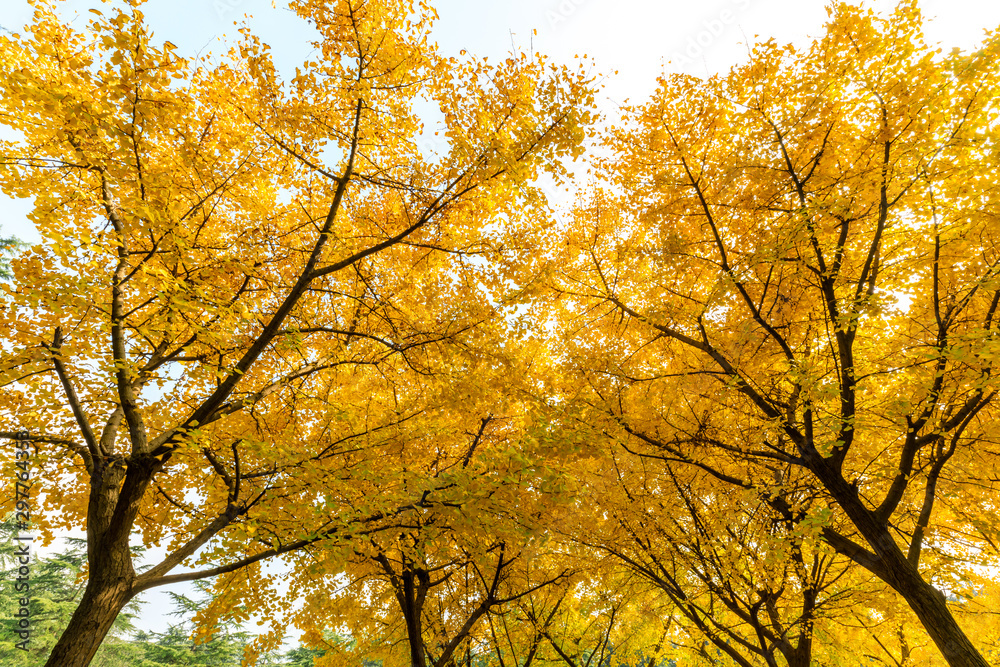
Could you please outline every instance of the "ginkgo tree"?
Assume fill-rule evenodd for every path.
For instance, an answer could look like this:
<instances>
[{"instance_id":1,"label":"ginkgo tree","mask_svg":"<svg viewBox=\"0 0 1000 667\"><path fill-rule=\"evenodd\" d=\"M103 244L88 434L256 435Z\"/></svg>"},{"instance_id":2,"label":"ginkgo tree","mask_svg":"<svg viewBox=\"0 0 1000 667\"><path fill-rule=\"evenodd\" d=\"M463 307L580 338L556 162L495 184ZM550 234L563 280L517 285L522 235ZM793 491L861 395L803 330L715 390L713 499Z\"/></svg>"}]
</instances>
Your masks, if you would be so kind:
<instances>
[{"instance_id":1,"label":"ginkgo tree","mask_svg":"<svg viewBox=\"0 0 1000 667\"><path fill-rule=\"evenodd\" d=\"M543 170L560 177L562 160L579 154L592 98L586 74L548 65L541 57L515 54L502 63L441 58L427 37L433 9L396 0L294 0L288 6L319 33L312 56L285 82L274 69L269 49L246 30L222 57L191 60L153 42L138 0L97 8L85 26L64 23L56 2L33 0L35 16L24 35L0 36L0 121L20 138L0 144L0 186L7 195L35 198L31 217L43 240L14 259L15 283L3 285L0 408L10 425L4 437L24 429L35 446L32 526L49 538L59 529L86 527L89 577L78 608L47 662L50 667L87 666L121 609L142 590L173 583L221 576L220 605L241 597L243 613L279 617L270 583L258 575L266 559L323 547L348 555L354 542L405 523L408 515L444 501L455 484L423 475L428 466L406 466L414 451L413 434L468 430L484 415L451 410L478 390L464 378L503 376L506 303L530 278L523 274L544 199L530 184ZM418 104L441 111L435 152L421 152ZM167 556L139 574L130 547L136 542L164 547Z\"/></svg>"},{"instance_id":2,"label":"ginkgo tree","mask_svg":"<svg viewBox=\"0 0 1000 667\"><path fill-rule=\"evenodd\" d=\"M997 585L988 575L997 560L1000 442L997 425L1000 282L1000 190L995 182L1000 41L994 32L977 52L943 54L924 44L917 4L906 0L886 19L845 3L831 6L826 32L804 51L769 42L755 46L747 63L708 81L680 75L664 77L653 100L626 110L621 124L606 135L605 188L582 200L563 236L553 243L553 280L560 296L568 397L579 396L591 422L636 453L710 475L720 493L738 494L788 521L813 521L824 544L876 576L906 602L949 665L985 667L997 638L971 630L979 624L976 599ZM798 501L803 484L810 486L808 505Z\"/></svg>"},{"instance_id":3,"label":"ginkgo tree","mask_svg":"<svg viewBox=\"0 0 1000 667\"><path fill-rule=\"evenodd\" d=\"M591 532L587 543L614 557L662 596L676 612L678 629L670 639L688 653L719 653L743 667L759 664L776 666L781 658L790 667L810 665L822 653L814 650L814 629L816 622L846 606L864 602L852 587L843 585L846 561L828 549L818 553L808 539L809 522L785 521L760 503L749 502L743 493L719 493L713 478L700 469L675 469L652 456L641 456L637 466L627 451L623 458L615 462L616 477L596 481L607 488L593 497L610 515L602 529Z\"/></svg>"},{"instance_id":4,"label":"ginkgo tree","mask_svg":"<svg viewBox=\"0 0 1000 667\"><path fill-rule=\"evenodd\" d=\"M345 628L352 640L330 655L353 665L361 655L389 666L444 667L474 655L480 661L494 651L487 631L492 618L506 615L515 604L542 589L563 584L572 573L572 566L552 554L545 539L545 525L566 501L560 467L551 465L552 456L529 427L536 417L512 413L486 415L473 430L451 433L436 427L407 443L407 467L426 467L411 478L414 493L438 495L441 499L407 515L404 523L353 541L346 559L331 553L298 553L293 557L303 574L287 594L302 601L294 623L305 631L304 640L324 646L323 630ZM494 396L468 397L469 404L480 402L499 407ZM487 384L499 388L496 377Z\"/></svg>"}]
</instances>

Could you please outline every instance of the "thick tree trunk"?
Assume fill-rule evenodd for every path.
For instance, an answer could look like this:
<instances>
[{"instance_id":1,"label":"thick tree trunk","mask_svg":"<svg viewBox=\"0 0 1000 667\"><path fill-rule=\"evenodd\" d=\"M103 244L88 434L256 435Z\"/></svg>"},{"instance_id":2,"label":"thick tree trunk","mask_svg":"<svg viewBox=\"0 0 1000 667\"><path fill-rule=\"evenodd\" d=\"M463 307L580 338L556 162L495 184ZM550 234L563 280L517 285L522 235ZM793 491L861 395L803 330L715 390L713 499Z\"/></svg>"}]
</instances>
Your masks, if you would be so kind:
<instances>
[{"instance_id":1,"label":"thick tree trunk","mask_svg":"<svg viewBox=\"0 0 1000 667\"><path fill-rule=\"evenodd\" d=\"M407 628L407 637L410 650L411 662L412 667L426 667L426 661L420 619L416 618L409 614L404 614Z\"/></svg>"},{"instance_id":2,"label":"thick tree trunk","mask_svg":"<svg viewBox=\"0 0 1000 667\"><path fill-rule=\"evenodd\" d=\"M422 630L422 613L423 601L426 594L426 589L422 587L423 581L415 584L413 571L405 571L402 575L403 589L398 597L402 603L402 608L407 630L407 635L410 651L412 667L426 667L426 655Z\"/></svg>"},{"instance_id":3,"label":"thick tree trunk","mask_svg":"<svg viewBox=\"0 0 1000 667\"><path fill-rule=\"evenodd\" d=\"M818 470L814 470L868 543L882 565L883 573L874 572L899 593L915 613L923 626L951 667L990 667L987 662L970 641L953 616L942 593L925 581L893 539L888 529L887 522L879 519L874 512L865 507L858 495L856 488L847 484L837 472L817 466Z\"/></svg>"},{"instance_id":4,"label":"thick tree trunk","mask_svg":"<svg viewBox=\"0 0 1000 667\"><path fill-rule=\"evenodd\" d=\"M988 663L977 650L960 627L949 609L944 595L925 581L911 568L905 574L907 584L901 594L915 613L951 667L988 667Z\"/></svg>"},{"instance_id":5,"label":"thick tree trunk","mask_svg":"<svg viewBox=\"0 0 1000 667\"><path fill-rule=\"evenodd\" d=\"M80 602L68 625L50 655L44 667L87 667L121 611L132 597L132 578L123 572L121 577L91 577Z\"/></svg>"},{"instance_id":6,"label":"thick tree trunk","mask_svg":"<svg viewBox=\"0 0 1000 667\"><path fill-rule=\"evenodd\" d=\"M88 667L101 644L121 611L135 594L136 577L131 555L129 536L138 504L152 475L149 465L128 468L118 460L109 464L97 461L92 475L88 512L88 552L89 578L82 598L68 625L50 655L44 667Z\"/></svg>"},{"instance_id":7,"label":"thick tree trunk","mask_svg":"<svg viewBox=\"0 0 1000 667\"><path fill-rule=\"evenodd\" d=\"M789 656L787 658L788 667L808 667L812 664L811 659L811 645L807 646L800 644L798 648Z\"/></svg>"}]
</instances>

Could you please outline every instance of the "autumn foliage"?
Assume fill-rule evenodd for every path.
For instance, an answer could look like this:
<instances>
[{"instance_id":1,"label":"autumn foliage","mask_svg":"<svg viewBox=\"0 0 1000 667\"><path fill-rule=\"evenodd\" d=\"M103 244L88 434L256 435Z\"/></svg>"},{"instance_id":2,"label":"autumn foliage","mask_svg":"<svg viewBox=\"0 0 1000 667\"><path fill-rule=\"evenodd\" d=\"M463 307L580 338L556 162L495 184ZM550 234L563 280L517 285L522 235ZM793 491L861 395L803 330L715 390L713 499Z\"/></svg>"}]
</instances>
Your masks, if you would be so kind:
<instances>
[{"instance_id":1,"label":"autumn foliage","mask_svg":"<svg viewBox=\"0 0 1000 667\"><path fill-rule=\"evenodd\" d=\"M16 254L1 302L0 401L7 437L26 429L37 450L34 525L47 539L68 527L87 530L89 582L48 666L85 667L125 604L149 588L202 579L214 580L216 596L197 621L265 619L266 627L244 660L276 647L291 623L326 654L316 664L450 665L615 664L854 665L861 658L886 664L986 665L1000 655L996 584L1000 439L995 425L1000 289L996 128L1000 41L991 36L978 52L942 54L923 43L919 11L908 1L884 19L845 4L832 6L825 34L804 51L771 43L756 45L746 64L711 80L665 75L654 97L601 128L591 180L566 219L553 217L538 178L565 182L595 128L591 75L521 52L500 63L442 56L427 35L434 10L395 0L294 0L289 7L320 33L312 59L283 81L265 44L245 29L223 56L192 59L152 42L138 0L95 12L87 25L66 25L51 2L35 0L36 15L25 36L0 37L0 121L19 138L0 143L0 188L35 201L31 217L44 241ZM165 558L140 571L132 548L164 548Z\"/></svg>"},{"instance_id":2,"label":"autumn foliage","mask_svg":"<svg viewBox=\"0 0 1000 667\"><path fill-rule=\"evenodd\" d=\"M993 169L998 43L990 38L979 53L942 56L921 43L919 13L905 2L888 21L844 5L833 9L826 34L804 53L770 43L757 46L748 64L709 81L680 76L664 78L653 101L630 110L605 141L614 154L604 164L611 188L593 193L577 210L557 273L567 350L588 409L581 418L602 431L631 468L618 477L622 494L636 488L653 516L618 520L644 546L637 557L631 544L623 558L668 559L673 579L667 588L680 607L700 605L685 618L741 665L782 654L789 664L812 664L792 638L810 630L861 570L898 595L915 614L894 620L908 630L919 622L950 664L987 665L981 653L996 638L963 632L987 614L997 527L989 510L997 491L998 442L994 416L1000 264ZM727 606L743 629L711 627L710 598ZM616 537L608 550L630 542Z\"/></svg>"}]
</instances>

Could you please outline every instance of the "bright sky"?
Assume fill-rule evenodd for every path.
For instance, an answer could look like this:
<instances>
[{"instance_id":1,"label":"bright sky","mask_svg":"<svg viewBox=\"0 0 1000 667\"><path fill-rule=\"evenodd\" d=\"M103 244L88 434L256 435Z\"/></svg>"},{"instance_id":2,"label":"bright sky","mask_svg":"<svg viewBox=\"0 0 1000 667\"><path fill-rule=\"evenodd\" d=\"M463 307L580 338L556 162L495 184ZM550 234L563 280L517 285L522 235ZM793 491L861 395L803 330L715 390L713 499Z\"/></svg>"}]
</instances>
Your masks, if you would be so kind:
<instances>
[{"instance_id":1,"label":"bright sky","mask_svg":"<svg viewBox=\"0 0 1000 667\"><path fill-rule=\"evenodd\" d=\"M626 100L641 101L653 92L657 76L665 71L704 75L723 71L745 59L748 43L773 37L779 42L807 46L809 37L821 33L826 17L825 0L517 0L432 0L440 16L434 32L445 54L456 54L462 49L489 58L503 58L515 44L519 49L541 51L559 62L571 62L575 55L589 55L595 62L597 72L606 75L603 108L607 113ZM234 23L249 15L252 29L272 46L278 68L288 72L310 52L311 31L278 1L275 9L271 0L148 0L143 10L158 40L169 40L178 46L180 53L222 52L219 42L225 34L235 35ZM930 43L940 42L946 51L955 46L968 50L982 38L984 29L1000 27L1000 3L977 0L921 0L920 5L928 21L926 32ZM37 234L24 217L30 206L27 200L14 201L0 194L0 235L13 234L27 241L37 240ZM9 31L19 31L32 14L26 0L1 0L0 26ZM63 0L66 19L84 23L89 8L102 6L100 0ZM886 13L896 5L893 0L865 0L864 5Z\"/></svg>"},{"instance_id":2,"label":"bright sky","mask_svg":"<svg viewBox=\"0 0 1000 667\"><path fill-rule=\"evenodd\" d=\"M599 73L606 73L603 110L611 114L618 102L644 100L654 89L657 76L665 71L704 75L723 71L745 59L748 43L773 37L779 42L807 46L809 37L820 34L826 17L824 0L439 0L433 3L441 16L434 33L445 54L456 54L461 50L495 59L504 57L512 47L543 52L558 62L571 62L575 54L591 56ZM222 52L217 42L225 34L235 35L234 23L249 13L252 30L272 46L278 68L288 72L310 52L311 31L288 10L272 8L270 0L149 0L143 9L158 41L170 40L184 56L209 51ZM953 47L971 49L983 37L983 30L1000 27L1000 3L981 0L921 0L929 43L940 43L946 52ZM0 233L34 241L39 237L24 217L30 205L27 200L11 200L0 193ZM25 0L0 0L0 26L11 32L20 32L32 13ZM168 597L160 591L142 596L149 601L138 627L149 630L164 630L167 620L161 613L169 609ZM100 0L64 0L64 17L82 24L89 8L102 6ZM895 1L869 0L863 4L883 13L892 10Z\"/></svg>"}]
</instances>

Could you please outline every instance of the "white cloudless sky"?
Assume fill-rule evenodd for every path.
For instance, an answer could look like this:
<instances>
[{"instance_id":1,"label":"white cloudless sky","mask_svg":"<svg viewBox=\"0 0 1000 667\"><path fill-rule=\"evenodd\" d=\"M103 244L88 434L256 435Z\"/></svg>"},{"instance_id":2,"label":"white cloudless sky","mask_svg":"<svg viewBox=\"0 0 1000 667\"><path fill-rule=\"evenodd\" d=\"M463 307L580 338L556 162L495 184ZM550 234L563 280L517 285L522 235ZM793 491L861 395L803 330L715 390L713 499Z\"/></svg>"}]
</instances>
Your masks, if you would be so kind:
<instances>
[{"instance_id":1,"label":"white cloudless sky","mask_svg":"<svg viewBox=\"0 0 1000 667\"><path fill-rule=\"evenodd\" d=\"M576 55L587 55L594 61L595 73L603 73L602 110L612 115L617 104L643 101L652 93L661 72L682 72L702 76L722 72L746 59L748 44L769 39L805 47L811 37L821 34L827 17L824 0L440 0L432 2L440 16L433 33L445 55L457 55L461 49L492 59L503 57L512 49L541 51L556 62L571 63ZM271 45L279 70L288 73L309 54L313 32L287 9L272 7L271 0L148 0L142 9L158 41L170 40L182 55L223 51L220 39L237 34L234 22L246 19L254 32ZM924 15L926 40L948 51L952 48L972 49L982 38L985 30L1000 27L1000 3L987 0L924 0L919 3ZM0 193L0 235L15 235L31 243L39 237L25 217L30 208L29 200L13 200ZM142 596L149 603L137 625L145 630L163 630L167 623L168 597L160 590ZM0 0L0 27L9 32L20 32L32 13L25 0ZM81 26L87 21L87 9L102 7L100 0L64 0L60 10L65 19ZM863 5L886 14L897 4L887 0L869 0Z\"/></svg>"}]
</instances>

